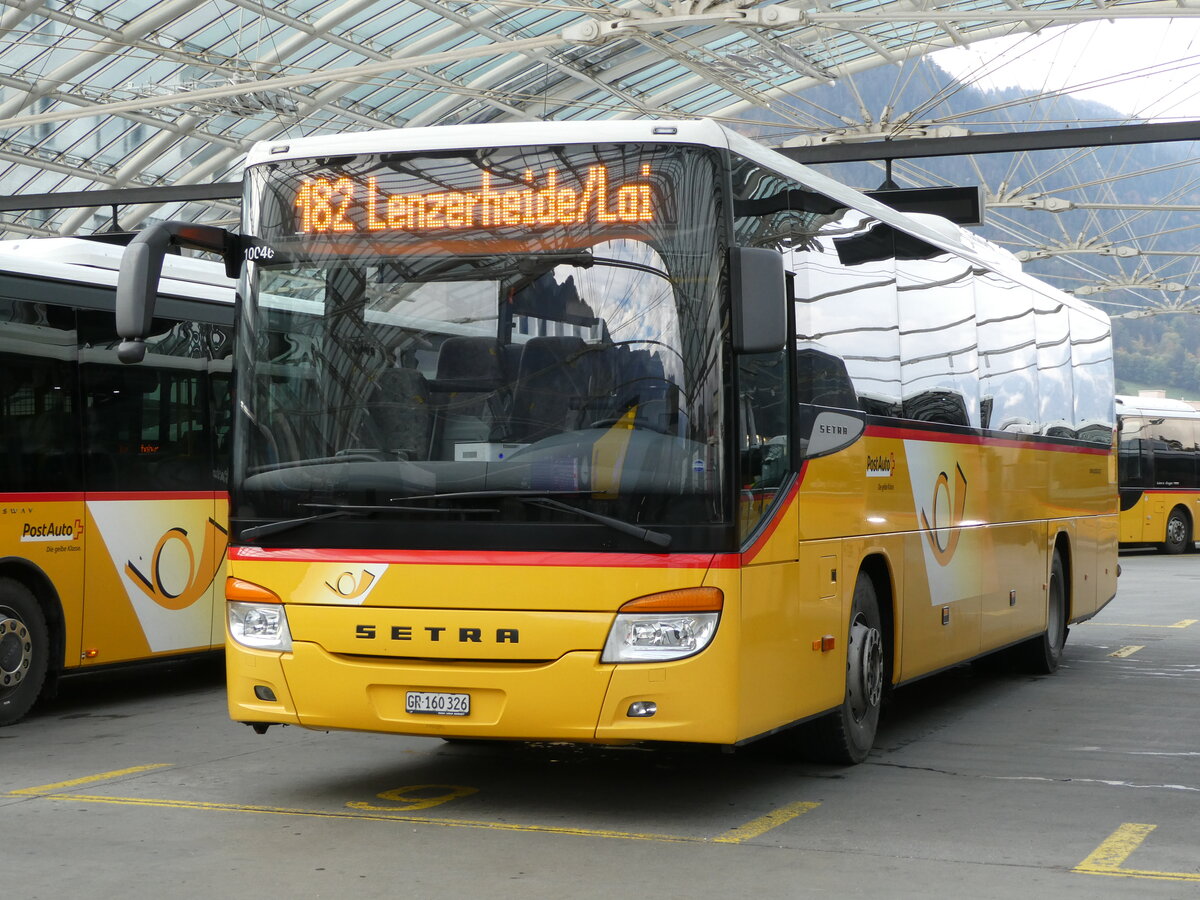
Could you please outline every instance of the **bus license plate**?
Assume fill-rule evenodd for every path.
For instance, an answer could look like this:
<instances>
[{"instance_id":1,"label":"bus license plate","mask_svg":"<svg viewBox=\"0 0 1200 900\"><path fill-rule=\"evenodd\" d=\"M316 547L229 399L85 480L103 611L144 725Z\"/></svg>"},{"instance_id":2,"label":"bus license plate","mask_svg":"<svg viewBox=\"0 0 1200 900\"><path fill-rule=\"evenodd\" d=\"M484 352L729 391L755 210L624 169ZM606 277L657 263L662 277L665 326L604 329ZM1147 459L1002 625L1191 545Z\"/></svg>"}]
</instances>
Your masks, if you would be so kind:
<instances>
[{"instance_id":1,"label":"bus license plate","mask_svg":"<svg viewBox=\"0 0 1200 900\"><path fill-rule=\"evenodd\" d=\"M406 714L424 714L454 716L465 716L470 714L470 694L408 691L406 697Z\"/></svg>"}]
</instances>

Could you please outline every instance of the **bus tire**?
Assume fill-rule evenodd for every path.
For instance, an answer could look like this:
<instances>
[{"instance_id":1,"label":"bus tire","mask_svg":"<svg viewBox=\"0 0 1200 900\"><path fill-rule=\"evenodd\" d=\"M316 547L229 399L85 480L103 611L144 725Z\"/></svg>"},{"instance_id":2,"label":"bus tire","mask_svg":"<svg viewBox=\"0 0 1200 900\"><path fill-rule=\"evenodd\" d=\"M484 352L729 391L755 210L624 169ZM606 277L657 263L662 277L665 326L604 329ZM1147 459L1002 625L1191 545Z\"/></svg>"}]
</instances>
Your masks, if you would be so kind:
<instances>
[{"instance_id":1,"label":"bus tire","mask_svg":"<svg viewBox=\"0 0 1200 900\"><path fill-rule=\"evenodd\" d=\"M0 578L0 726L10 725L20 720L31 708L41 693L46 679L50 649L49 633L43 611L35 596L25 585L11 578Z\"/></svg>"},{"instance_id":2,"label":"bus tire","mask_svg":"<svg viewBox=\"0 0 1200 900\"><path fill-rule=\"evenodd\" d=\"M839 709L814 723L814 754L820 761L844 765L856 764L865 760L873 746L878 726L885 679L884 635L875 587L871 577L860 571L855 586L848 634L845 697Z\"/></svg>"},{"instance_id":3,"label":"bus tire","mask_svg":"<svg viewBox=\"0 0 1200 900\"><path fill-rule=\"evenodd\" d=\"M1169 514L1165 531L1165 541L1160 546L1160 550L1168 554L1179 554L1184 552L1192 545L1191 525L1188 515L1181 507L1175 507Z\"/></svg>"},{"instance_id":4,"label":"bus tire","mask_svg":"<svg viewBox=\"0 0 1200 900\"><path fill-rule=\"evenodd\" d=\"M1044 633L1027 642L1023 647L1028 668L1034 674L1052 674L1057 670L1061 662L1067 634L1067 603L1065 570L1059 550L1054 550L1047 592L1047 625Z\"/></svg>"}]
</instances>

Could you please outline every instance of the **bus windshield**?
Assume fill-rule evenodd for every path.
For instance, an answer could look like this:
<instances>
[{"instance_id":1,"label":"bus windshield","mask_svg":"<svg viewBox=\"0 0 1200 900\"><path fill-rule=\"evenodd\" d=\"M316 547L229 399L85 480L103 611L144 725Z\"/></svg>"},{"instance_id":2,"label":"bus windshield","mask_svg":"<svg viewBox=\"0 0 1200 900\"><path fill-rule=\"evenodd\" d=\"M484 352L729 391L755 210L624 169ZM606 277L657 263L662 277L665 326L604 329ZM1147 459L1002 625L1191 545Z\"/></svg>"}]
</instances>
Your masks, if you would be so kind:
<instances>
[{"instance_id":1,"label":"bus windshield","mask_svg":"<svg viewBox=\"0 0 1200 900\"><path fill-rule=\"evenodd\" d=\"M261 241L243 308L238 377L241 451L235 454L234 516L245 538L269 544L286 528L285 544L447 546L475 545L647 549L624 523L700 547L728 522L718 291L722 238L713 164L694 148L614 147L531 149L514 148L420 157L312 160L258 174L257 236ZM696 164L707 165L708 178L697 177Z\"/></svg>"}]
</instances>

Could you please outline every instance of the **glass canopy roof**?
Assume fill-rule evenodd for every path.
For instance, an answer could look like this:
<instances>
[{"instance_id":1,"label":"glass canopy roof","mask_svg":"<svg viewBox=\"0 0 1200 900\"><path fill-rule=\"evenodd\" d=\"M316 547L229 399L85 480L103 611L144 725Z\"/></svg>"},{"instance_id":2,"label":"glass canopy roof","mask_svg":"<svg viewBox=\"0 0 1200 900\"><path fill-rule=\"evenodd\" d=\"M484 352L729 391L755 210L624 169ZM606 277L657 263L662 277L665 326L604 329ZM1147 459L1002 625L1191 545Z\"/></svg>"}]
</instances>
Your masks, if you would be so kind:
<instances>
[{"instance_id":1,"label":"glass canopy roof","mask_svg":"<svg viewBox=\"0 0 1200 900\"><path fill-rule=\"evenodd\" d=\"M242 154L254 140L376 128L518 119L713 116L735 126L787 122L797 131L829 124L802 122L786 98L857 71L989 34L1043 25L1050 10L1098 14L1093 2L974 0L915 5L907 0L850 0L846 2L652 2L648 0L490 0L484 3L449 0L279 0L271 4L233 0L27 0L0 5L0 193L9 195L236 180ZM92 231L108 211L76 210L6 215L6 235ZM234 209L226 204L217 210L171 210L170 215L229 217ZM164 211L141 209L130 216L130 223Z\"/></svg>"}]
</instances>

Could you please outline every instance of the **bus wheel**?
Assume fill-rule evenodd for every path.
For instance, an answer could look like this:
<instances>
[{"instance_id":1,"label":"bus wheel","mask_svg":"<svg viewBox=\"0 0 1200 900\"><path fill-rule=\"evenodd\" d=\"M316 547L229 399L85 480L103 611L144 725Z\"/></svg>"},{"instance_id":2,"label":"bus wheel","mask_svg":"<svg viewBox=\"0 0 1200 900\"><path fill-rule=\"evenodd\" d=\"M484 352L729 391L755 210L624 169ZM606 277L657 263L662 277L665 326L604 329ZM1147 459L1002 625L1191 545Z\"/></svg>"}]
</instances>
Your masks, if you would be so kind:
<instances>
[{"instance_id":1,"label":"bus wheel","mask_svg":"<svg viewBox=\"0 0 1200 900\"><path fill-rule=\"evenodd\" d=\"M39 696L46 677L49 652L49 636L43 612L34 595L22 584L10 578L0 578L0 726L13 724L25 715Z\"/></svg>"},{"instance_id":2,"label":"bus wheel","mask_svg":"<svg viewBox=\"0 0 1200 900\"><path fill-rule=\"evenodd\" d=\"M1057 549L1053 557L1047 595L1047 624L1045 632L1024 645L1028 667L1034 674L1052 674L1060 665L1067 634L1067 604L1064 565Z\"/></svg>"},{"instance_id":3,"label":"bus wheel","mask_svg":"<svg viewBox=\"0 0 1200 900\"><path fill-rule=\"evenodd\" d=\"M1191 543L1191 529L1187 514L1181 508L1177 507L1171 511L1166 524L1165 541L1159 548L1164 552L1170 554L1176 554L1183 553Z\"/></svg>"},{"instance_id":4,"label":"bus wheel","mask_svg":"<svg viewBox=\"0 0 1200 900\"><path fill-rule=\"evenodd\" d=\"M839 709L815 723L816 752L823 761L847 765L859 763L866 759L874 743L879 720L884 683L884 641L880 615L874 584L868 575L860 572L855 587L848 636L845 698Z\"/></svg>"}]
</instances>

